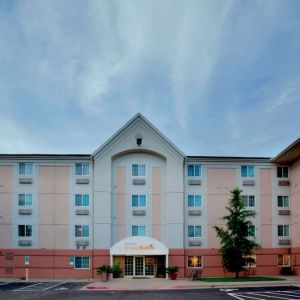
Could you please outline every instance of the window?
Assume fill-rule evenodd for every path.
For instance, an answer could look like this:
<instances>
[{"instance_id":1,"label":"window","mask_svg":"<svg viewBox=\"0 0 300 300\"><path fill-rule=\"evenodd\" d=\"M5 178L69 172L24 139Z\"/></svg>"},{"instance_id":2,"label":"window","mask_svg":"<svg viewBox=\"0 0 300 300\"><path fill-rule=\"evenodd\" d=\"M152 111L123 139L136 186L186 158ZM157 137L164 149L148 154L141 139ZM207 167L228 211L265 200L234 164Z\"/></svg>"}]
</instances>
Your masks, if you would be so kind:
<instances>
[{"instance_id":1,"label":"window","mask_svg":"<svg viewBox=\"0 0 300 300\"><path fill-rule=\"evenodd\" d=\"M144 225L133 225L132 228L132 236L146 236L146 226Z\"/></svg>"},{"instance_id":2,"label":"window","mask_svg":"<svg viewBox=\"0 0 300 300\"><path fill-rule=\"evenodd\" d=\"M189 225L188 228L188 237L195 238L201 237L202 236L202 232L201 227L200 225Z\"/></svg>"},{"instance_id":3,"label":"window","mask_svg":"<svg viewBox=\"0 0 300 300\"><path fill-rule=\"evenodd\" d=\"M75 269L89 269L90 267L90 257L86 256L75 256Z\"/></svg>"},{"instance_id":4,"label":"window","mask_svg":"<svg viewBox=\"0 0 300 300\"><path fill-rule=\"evenodd\" d=\"M188 207L199 207L203 204L202 203L201 195L188 195Z\"/></svg>"},{"instance_id":5,"label":"window","mask_svg":"<svg viewBox=\"0 0 300 300\"><path fill-rule=\"evenodd\" d=\"M132 164L132 176L146 176L146 165L144 164Z\"/></svg>"},{"instance_id":6,"label":"window","mask_svg":"<svg viewBox=\"0 0 300 300\"><path fill-rule=\"evenodd\" d=\"M89 206L89 195L87 194L75 194L75 206Z\"/></svg>"},{"instance_id":7,"label":"window","mask_svg":"<svg viewBox=\"0 0 300 300\"><path fill-rule=\"evenodd\" d=\"M193 268L201 268L202 266L202 256L188 256L188 267Z\"/></svg>"},{"instance_id":8,"label":"window","mask_svg":"<svg viewBox=\"0 0 300 300\"><path fill-rule=\"evenodd\" d=\"M146 195L132 195L132 206L135 207L145 207L146 205Z\"/></svg>"},{"instance_id":9,"label":"window","mask_svg":"<svg viewBox=\"0 0 300 300\"><path fill-rule=\"evenodd\" d=\"M31 237L32 235L32 225L18 225L18 236L21 237Z\"/></svg>"},{"instance_id":10,"label":"window","mask_svg":"<svg viewBox=\"0 0 300 300\"><path fill-rule=\"evenodd\" d=\"M247 207L255 207L255 196L253 195L247 196L249 195L243 195L242 197L242 201L246 208Z\"/></svg>"},{"instance_id":11,"label":"window","mask_svg":"<svg viewBox=\"0 0 300 300\"><path fill-rule=\"evenodd\" d=\"M89 237L89 225L75 225L75 237Z\"/></svg>"},{"instance_id":12,"label":"window","mask_svg":"<svg viewBox=\"0 0 300 300\"><path fill-rule=\"evenodd\" d=\"M32 206L32 194L19 194L18 197L18 205L21 206Z\"/></svg>"},{"instance_id":13,"label":"window","mask_svg":"<svg viewBox=\"0 0 300 300\"><path fill-rule=\"evenodd\" d=\"M255 237L256 236L255 233L255 226L253 225L249 225L248 228L247 237Z\"/></svg>"},{"instance_id":14,"label":"window","mask_svg":"<svg viewBox=\"0 0 300 300\"><path fill-rule=\"evenodd\" d=\"M282 254L278 255L278 266L290 266L290 255L288 254Z\"/></svg>"},{"instance_id":15,"label":"window","mask_svg":"<svg viewBox=\"0 0 300 300\"><path fill-rule=\"evenodd\" d=\"M278 225L278 237L288 237L289 235L289 225Z\"/></svg>"},{"instance_id":16,"label":"window","mask_svg":"<svg viewBox=\"0 0 300 300\"><path fill-rule=\"evenodd\" d=\"M256 267L256 255L254 254L252 255L244 256L245 262L245 267Z\"/></svg>"},{"instance_id":17,"label":"window","mask_svg":"<svg viewBox=\"0 0 300 300\"><path fill-rule=\"evenodd\" d=\"M187 168L188 176L190 177L194 177L201 176L201 165L197 164L190 164L192 165L188 165Z\"/></svg>"},{"instance_id":18,"label":"window","mask_svg":"<svg viewBox=\"0 0 300 300\"><path fill-rule=\"evenodd\" d=\"M250 165L242 165L241 168L241 176L244 177L254 177L255 170L254 166Z\"/></svg>"},{"instance_id":19,"label":"window","mask_svg":"<svg viewBox=\"0 0 300 300\"><path fill-rule=\"evenodd\" d=\"M33 163L19 163L19 175L26 176L32 176L33 174Z\"/></svg>"},{"instance_id":20,"label":"window","mask_svg":"<svg viewBox=\"0 0 300 300\"><path fill-rule=\"evenodd\" d=\"M289 196L277 196L277 206L280 207L289 207Z\"/></svg>"},{"instance_id":21,"label":"window","mask_svg":"<svg viewBox=\"0 0 300 300\"><path fill-rule=\"evenodd\" d=\"M76 175L79 176L88 176L89 174L89 163L76 163Z\"/></svg>"},{"instance_id":22,"label":"window","mask_svg":"<svg viewBox=\"0 0 300 300\"><path fill-rule=\"evenodd\" d=\"M289 174L288 170L289 172L289 170L287 166L278 166L277 169L277 177L280 178L288 178Z\"/></svg>"}]
</instances>

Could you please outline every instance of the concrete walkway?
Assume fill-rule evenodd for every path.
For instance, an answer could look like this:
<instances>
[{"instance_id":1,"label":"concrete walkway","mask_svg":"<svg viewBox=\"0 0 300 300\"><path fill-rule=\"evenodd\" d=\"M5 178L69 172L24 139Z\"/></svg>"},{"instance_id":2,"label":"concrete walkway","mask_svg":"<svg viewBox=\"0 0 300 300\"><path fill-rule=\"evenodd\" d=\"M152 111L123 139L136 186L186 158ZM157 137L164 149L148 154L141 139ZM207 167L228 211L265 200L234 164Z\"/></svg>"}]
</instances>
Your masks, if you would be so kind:
<instances>
[{"instance_id":1,"label":"concrete walkway","mask_svg":"<svg viewBox=\"0 0 300 300\"><path fill-rule=\"evenodd\" d=\"M210 283L202 281L192 281L188 279L178 279L174 281L166 279L132 279L128 278L116 279L111 279L106 282L102 282L99 280L94 281L83 288L83 290L96 291L111 291L134 290L165 290L188 289L211 288L221 288L244 287L256 287L279 286L283 286L292 285L300 287L300 276L280 276L279 278L286 279L281 281L269 281L247 282L232 282L214 283Z\"/></svg>"}]
</instances>

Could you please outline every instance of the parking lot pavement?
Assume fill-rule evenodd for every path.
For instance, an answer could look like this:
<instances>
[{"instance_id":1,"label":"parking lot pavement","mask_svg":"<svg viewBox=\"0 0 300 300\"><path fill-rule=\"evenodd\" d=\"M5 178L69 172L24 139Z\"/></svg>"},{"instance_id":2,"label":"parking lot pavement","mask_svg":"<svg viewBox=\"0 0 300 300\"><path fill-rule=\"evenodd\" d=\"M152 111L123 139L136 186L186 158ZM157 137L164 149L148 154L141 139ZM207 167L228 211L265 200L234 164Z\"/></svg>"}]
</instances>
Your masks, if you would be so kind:
<instances>
[{"instance_id":1,"label":"parking lot pavement","mask_svg":"<svg viewBox=\"0 0 300 300\"><path fill-rule=\"evenodd\" d=\"M81 288L87 284L86 282L36 282L34 283L30 282L0 282L0 291L24 292L35 292L52 290L53 291L79 290Z\"/></svg>"},{"instance_id":2,"label":"parking lot pavement","mask_svg":"<svg viewBox=\"0 0 300 300\"><path fill-rule=\"evenodd\" d=\"M299 289L283 288L279 288L281 289L277 289L269 290L268 289L262 290L256 290L241 292L230 291L226 294L236 299L241 300L293 300L300 299L300 291Z\"/></svg>"}]
</instances>

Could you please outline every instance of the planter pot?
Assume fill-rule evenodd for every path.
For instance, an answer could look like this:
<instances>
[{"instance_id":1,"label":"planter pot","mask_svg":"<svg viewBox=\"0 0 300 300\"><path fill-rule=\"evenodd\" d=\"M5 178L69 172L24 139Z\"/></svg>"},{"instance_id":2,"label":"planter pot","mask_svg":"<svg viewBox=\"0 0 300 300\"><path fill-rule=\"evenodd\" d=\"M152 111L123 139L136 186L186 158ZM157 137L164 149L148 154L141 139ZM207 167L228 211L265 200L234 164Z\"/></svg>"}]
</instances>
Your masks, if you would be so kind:
<instances>
[{"instance_id":1,"label":"planter pot","mask_svg":"<svg viewBox=\"0 0 300 300\"><path fill-rule=\"evenodd\" d=\"M109 275L110 274L106 272L102 272L101 275L101 281L104 282L108 281Z\"/></svg>"},{"instance_id":2,"label":"planter pot","mask_svg":"<svg viewBox=\"0 0 300 300\"><path fill-rule=\"evenodd\" d=\"M176 280L177 276L177 273L169 273L169 279L172 280Z\"/></svg>"}]
</instances>

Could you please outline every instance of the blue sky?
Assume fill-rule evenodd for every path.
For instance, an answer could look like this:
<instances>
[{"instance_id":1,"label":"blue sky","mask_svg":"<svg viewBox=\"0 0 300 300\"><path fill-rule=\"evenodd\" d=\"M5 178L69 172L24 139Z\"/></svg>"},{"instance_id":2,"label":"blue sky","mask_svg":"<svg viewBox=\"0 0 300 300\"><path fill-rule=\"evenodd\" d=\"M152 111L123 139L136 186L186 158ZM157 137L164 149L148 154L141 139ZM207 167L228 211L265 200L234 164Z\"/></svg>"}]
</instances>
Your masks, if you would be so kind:
<instances>
[{"instance_id":1,"label":"blue sky","mask_svg":"<svg viewBox=\"0 0 300 300\"><path fill-rule=\"evenodd\" d=\"M142 1L34 0L24 1L0 0L0 153L91 153L133 116L139 111L143 114L187 155L262 156L274 156L300 136L300 1L285 0L237 1L180 1L172 0Z\"/></svg>"}]
</instances>

